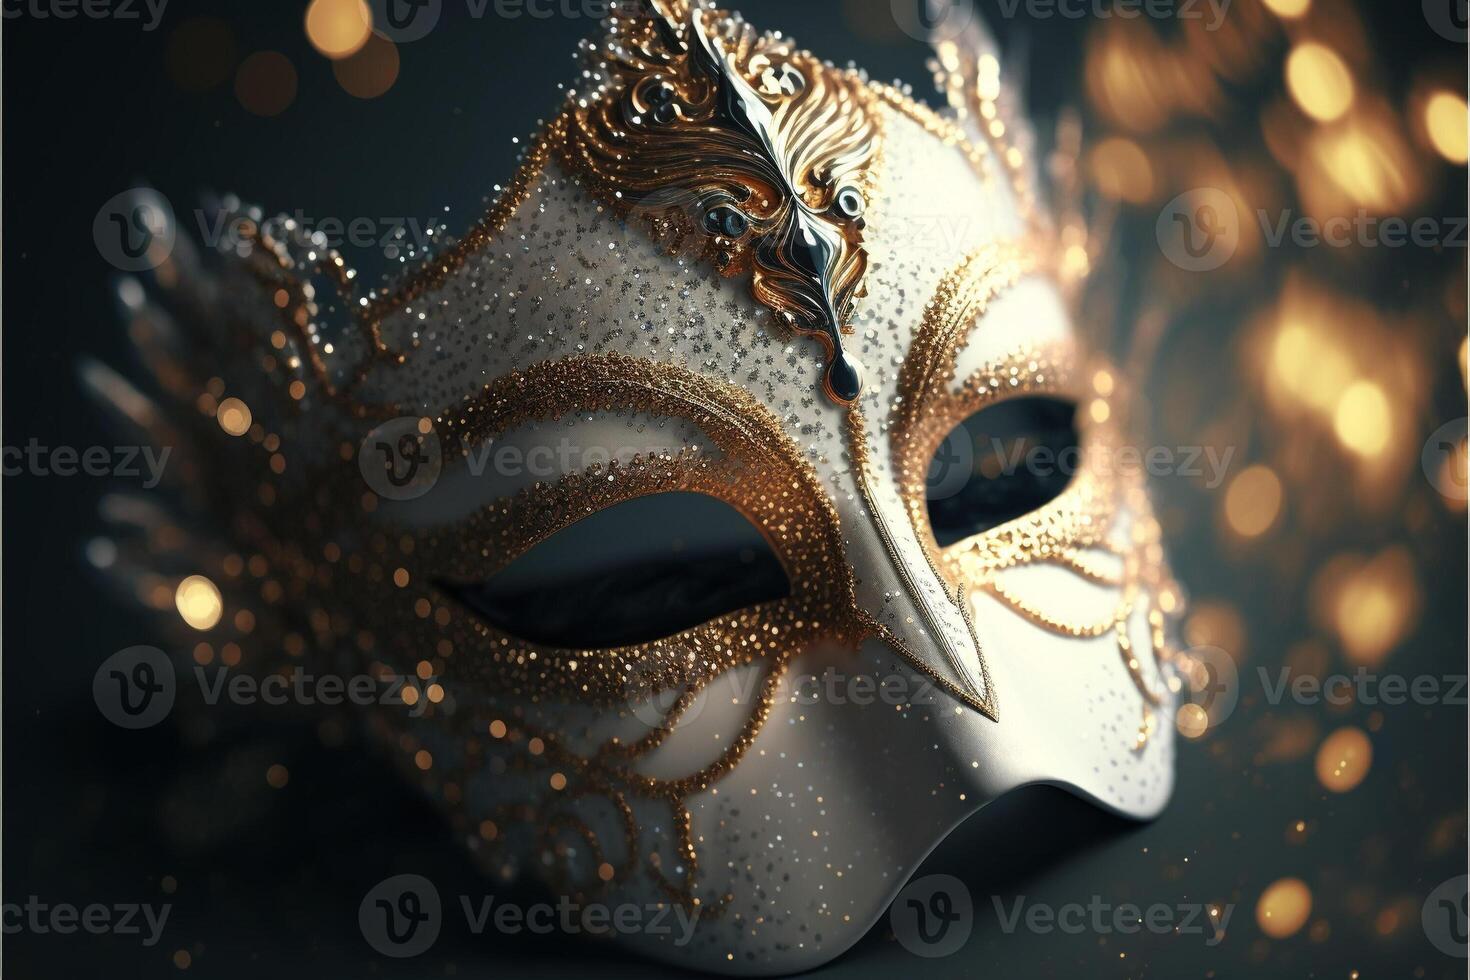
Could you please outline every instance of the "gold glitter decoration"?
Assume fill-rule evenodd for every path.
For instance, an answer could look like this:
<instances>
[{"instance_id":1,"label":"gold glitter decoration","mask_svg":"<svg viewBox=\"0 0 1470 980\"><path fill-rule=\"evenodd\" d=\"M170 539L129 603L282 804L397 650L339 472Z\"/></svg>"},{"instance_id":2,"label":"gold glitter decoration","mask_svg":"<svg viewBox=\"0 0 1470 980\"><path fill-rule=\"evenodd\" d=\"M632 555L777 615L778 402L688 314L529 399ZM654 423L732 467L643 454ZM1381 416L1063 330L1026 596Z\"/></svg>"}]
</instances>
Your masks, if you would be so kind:
<instances>
[{"instance_id":1,"label":"gold glitter decoration","mask_svg":"<svg viewBox=\"0 0 1470 980\"><path fill-rule=\"evenodd\" d=\"M750 274L753 295L791 329L817 337L827 350L828 367L824 383L829 397L846 405L857 399L862 370L841 348L868 263L862 240L879 132L868 89L855 75L831 68L777 36L760 34L736 17L681 0L649 1L641 14L618 19L614 36L599 50L612 85L595 98L578 104L561 150L568 169L584 177L591 192L623 214L645 220L654 238L674 253L691 252L729 276Z\"/></svg>"}]
</instances>

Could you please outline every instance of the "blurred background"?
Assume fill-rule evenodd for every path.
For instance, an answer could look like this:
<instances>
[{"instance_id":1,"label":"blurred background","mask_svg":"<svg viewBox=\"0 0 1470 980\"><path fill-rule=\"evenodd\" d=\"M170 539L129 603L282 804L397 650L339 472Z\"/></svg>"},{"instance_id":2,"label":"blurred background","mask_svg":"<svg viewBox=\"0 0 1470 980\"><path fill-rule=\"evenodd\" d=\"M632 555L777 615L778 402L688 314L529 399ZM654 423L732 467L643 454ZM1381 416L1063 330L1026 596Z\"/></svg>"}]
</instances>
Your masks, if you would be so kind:
<instances>
[{"instance_id":1,"label":"blurred background","mask_svg":"<svg viewBox=\"0 0 1470 980\"><path fill-rule=\"evenodd\" d=\"M1182 710L1178 793L1167 813L1147 827L1116 822L1060 794L1044 794L1040 819L1003 800L947 840L921 871L957 874L976 897L976 929L962 953L918 964L883 923L824 973L882 975L919 966L932 976L1275 977L1464 977L1464 933L1455 948L1422 919L1426 896L1466 867L1466 619L1466 20L1463 0L1392 3L1340 0L1181 0L1164 16L1126 16L1130 2L981 3L1030 109L1074 274L1091 273L1078 298L1085 332L1121 364L1119 384L1137 388L1140 440L1228 459L1223 471L1157 476L1152 486L1177 573L1192 594L1185 639L1222 652L1219 693ZM557 107L577 39L595 33L597 4L560 0L529 9L443 0L438 27L413 41L359 33L339 2L246 4L192 0L112 6L114 16L57 18L58 5L30 0L4 8L4 445L113 445L75 379L83 355L127 370L135 364L111 294L116 272L93 241L93 224L114 194L148 183L185 213L202 194L231 191L272 211L372 220L379 231L468 227L512 170L527 135ZM4 901L172 902L165 940L150 949L125 936L6 935L3 966L11 976L200 974L208 976L454 976L659 972L602 945L531 936L444 935L430 955L405 963L376 957L357 932L357 899L405 859L450 893L485 893L438 815L344 729L312 718L268 718L228 745L179 724L123 733L100 716L90 694L96 665L119 648L156 641L144 611L106 597L84 560L105 479L24 474L4 478ZM907 82L933 104L921 28L954 15L895 0L753 1L736 5L759 27L782 29L822 56ZM987 895L1064 905L1101 893L1112 903L1207 903L1235 908L1225 936L1004 933ZM1338 705L1272 697L1280 677L1356 676L1370 677ZM400 241L348 251L372 277L408 260ZM1438 695L1390 705L1381 682L1436 678Z\"/></svg>"}]
</instances>

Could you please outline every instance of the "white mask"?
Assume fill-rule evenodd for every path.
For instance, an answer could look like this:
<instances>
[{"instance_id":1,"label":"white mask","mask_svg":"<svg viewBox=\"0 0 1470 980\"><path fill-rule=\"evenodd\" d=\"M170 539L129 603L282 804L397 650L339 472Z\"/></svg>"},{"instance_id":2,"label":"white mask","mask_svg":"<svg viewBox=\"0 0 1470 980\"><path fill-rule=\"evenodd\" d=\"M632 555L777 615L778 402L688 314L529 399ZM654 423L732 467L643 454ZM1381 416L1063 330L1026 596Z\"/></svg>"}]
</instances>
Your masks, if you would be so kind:
<instances>
[{"instance_id":1,"label":"white mask","mask_svg":"<svg viewBox=\"0 0 1470 980\"><path fill-rule=\"evenodd\" d=\"M391 293L356 298L346 266L287 221L247 222L207 268L181 246L153 283L158 299L131 301L141 343L174 405L129 407L181 446L192 502L214 517L218 539L191 542L191 569L220 584L226 617L208 639L242 645L246 664L269 668L291 657L428 678L414 704L376 708L371 722L493 875L525 870L583 901L698 910L691 934L633 931L622 939L648 955L700 969L749 974L806 970L840 955L872 926L926 854L968 814L1023 784L1055 784L1130 818L1158 814L1172 790L1174 676L1167 627L1180 605L1139 480L1106 464L1120 437L1114 377L1080 349L1057 282L1056 245L1035 199L1030 160L1000 99L997 61L977 34L938 49L952 109L945 115L718 12L668 0L647 12L616 17L607 37L585 51L591 74L529 150L522 170L481 224ZM1013 419L1054 418L1076 403L1080 468L1063 490L1024 513L1007 513L1006 475L926 489L932 459L957 425L1009 404ZM221 412L228 397L249 406L248 433ZM114 376L92 375L117 402L134 398ZM686 557L673 563L661 535L686 538ZM642 616L649 587L671 600ZM144 555L119 565L143 575Z\"/></svg>"}]
</instances>

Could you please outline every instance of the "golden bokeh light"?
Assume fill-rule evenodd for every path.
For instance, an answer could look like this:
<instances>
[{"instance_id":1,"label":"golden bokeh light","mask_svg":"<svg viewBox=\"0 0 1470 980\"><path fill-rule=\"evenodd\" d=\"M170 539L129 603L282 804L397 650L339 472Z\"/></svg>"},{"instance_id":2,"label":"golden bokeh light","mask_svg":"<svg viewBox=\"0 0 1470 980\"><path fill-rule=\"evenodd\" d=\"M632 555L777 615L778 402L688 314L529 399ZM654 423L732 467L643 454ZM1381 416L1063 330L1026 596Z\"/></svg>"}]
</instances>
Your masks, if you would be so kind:
<instances>
[{"instance_id":1,"label":"golden bokeh light","mask_svg":"<svg viewBox=\"0 0 1470 980\"><path fill-rule=\"evenodd\" d=\"M222 597L216 585L207 577L200 575L191 575L181 580L175 591L175 605L180 615L189 626L201 631L212 629L220 621L223 611Z\"/></svg>"},{"instance_id":2,"label":"golden bokeh light","mask_svg":"<svg viewBox=\"0 0 1470 980\"><path fill-rule=\"evenodd\" d=\"M1271 938L1280 939L1290 937L1299 931L1309 919L1312 908L1312 894L1310 888L1300 878L1288 877L1275 881L1262 892L1256 908L1256 919L1261 931Z\"/></svg>"},{"instance_id":3,"label":"golden bokeh light","mask_svg":"<svg viewBox=\"0 0 1470 980\"><path fill-rule=\"evenodd\" d=\"M1299 44L1292 50L1286 61L1286 79L1288 88L1294 100L1305 113L1318 121L1329 122L1340 118L1352 105L1355 93L1353 79L1346 65L1338 54L1327 46L1317 42L1307 41Z\"/></svg>"},{"instance_id":4,"label":"golden bokeh light","mask_svg":"<svg viewBox=\"0 0 1470 980\"><path fill-rule=\"evenodd\" d=\"M1465 98L1459 94L1447 91L1437 91L1429 98L1424 107L1424 123L1429 138L1436 151L1447 160L1453 163L1463 165L1470 159L1470 136L1467 132L1467 115L1470 111Z\"/></svg>"},{"instance_id":5,"label":"golden bokeh light","mask_svg":"<svg viewBox=\"0 0 1470 980\"><path fill-rule=\"evenodd\" d=\"M379 97L391 89L398 77L400 61L396 45L390 40L374 33L365 46L353 56L333 62L333 73L341 87L350 94L361 99L371 99Z\"/></svg>"},{"instance_id":6,"label":"golden bokeh light","mask_svg":"<svg viewBox=\"0 0 1470 980\"><path fill-rule=\"evenodd\" d=\"M1372 747L1368 735L1357 727L1344 727L1330 734L1323 742L1316 755L1316 771L1318 779L1324 788L1337 793L1345 793L1357 787L1366 778L1372 763Z\"/></svg>"},{"instance_id":7,"label":"golden bokeh light","mask_svg":"<svg viewBox=\"0 0 1470 980\"><path fill-rule=\"evenodd\" d=\"M1093 178L1100 192L1106 196L1133 204L1145 204L1153 194L1154 182L1152 168L1147 156L1135 141L1116 137L1103 140L1092 151L1089 158Z\"/></svg>"},{"instance_id":8,"label":"golden bokeh light","mask_svg":"<svg viewBox=\"0 0 1470 980\"><path fill-rule=\"evenodd\" d=\"M248 406L240 399L233 397L229 397L220 402L217 411L217 420L222 430L233 436L243 436L249 429L252 422L252 415Z\"/></svg>"},{"instance_id":9,"label":"golden bokeh light","mask_svg":"<svg viewBox=\"0 0 1470 980\"><path fill-rule=\"evenodd\" d=\"M247 111L257 116L268 117L278 115L291 105L297 94L298 79L295 67L285 55L274 51L260 51L249 56L241 64L236 74L235 89L237 99Z\"/></svg>"},{"instance_id":10,"label":"golden bokeh light","mask_svg":"<svg viewBox=\"0 0 1470 980\"><path fill-rule=\"evenodd\" d=\"M1364 457L1381 455L1388 447L1392 436L1391 406L1383 388L1370 380L1359 380L1348 386L1338 401L1334 413L1334 430L1340 442L1349 450Z\"/></svg>"},{"instance_id":11,"label":"golden bokeh light","mask_svg":"<svg viewBox=\"0 0 1470 980\"><path fill-rule=\"evenodd\" d=\"M1209 725L1209 719L1207 711L1199 705L1191 702L1187 702L1178 709L1176 716L1176 725L1180 733L1186 737L1193 739L1201 737L1207 730Z\"/></svg>"},{"instance_id":12,"label":"golden bokeh light","mask_svg":"<svg viewBox=\"0 0 1470 980\"><path fill-rule=\"evenodd\" d=\"M1232 480L1227 490L1224 504L1225 516L1230 528L1242 537L1251 538L1261 535L1275 523L1282 504L1283 492L1280 480L1268 466L1254 465L1244 470Z\"/></svg>"},{"instance_id":13,"label":"golden bokeh light","mask_svg":"<svg viewBox=\"0 0 1470 980\"><path fill-rule=\"evenodd\" d=\"M317 51L331 59L343 59L351 56L363 48L372 34L372 15L365 0L312 0L305 13L305 29L308 40Z\"/></svg>"},{"instance_id":14,"label":"golden bokeh light","mask_svg":"<svg viewBox=\"0 0 1470 980\"><path fill-rule=\"evenodd\" d=\"M1355 663L1373 666L1381 662L1405 637L1415 621L1420 607L1418 576L1411 551L1402 547L1393 547L1368 560L1354 555L1339 556L1324 567L1313 587L1318 591L1318 618L1335 632L1346 656Z\"/></svg>"},{"instance_id":15,"label":"golden bokeh light","mask_svg":"<svg viewBox=\"0 0 1470 980\"><path fill-rule=\"evenodd\" d=\"M1300 19L1310 10L1311 0L1263 0L1264 5L1273 13L1284 19Z\"/></svg>"},{"instance_id":16,"label":"golden bokeh light","mask_svg":"<svg viewBox=\"0 0 1470 980\"><path fill-rule=\"evenodd\" d=\"M1394 116L1384 108L1355 113L1336 126L1319 128L1310 136L1297 176L1297 186L1309 210L1323 217L1348 213L1359 206L1382 215L1409 206L1420 190L1415 159Z\"/></svg>"}]
</instances>

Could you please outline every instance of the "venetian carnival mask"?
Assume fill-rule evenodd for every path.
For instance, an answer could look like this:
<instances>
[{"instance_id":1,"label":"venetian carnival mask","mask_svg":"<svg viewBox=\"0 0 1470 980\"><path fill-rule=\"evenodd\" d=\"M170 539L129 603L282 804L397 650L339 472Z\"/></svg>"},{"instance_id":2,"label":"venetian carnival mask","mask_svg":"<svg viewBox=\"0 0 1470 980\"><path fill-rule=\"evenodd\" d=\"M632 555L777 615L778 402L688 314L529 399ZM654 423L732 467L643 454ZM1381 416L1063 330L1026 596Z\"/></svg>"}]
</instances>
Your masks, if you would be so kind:
<instances>
[{"instance_id":1,"label":"venetian carnival mask","mask_svg":"<svg viewBox=\"0 0 1470 980\"><path fill-rule=\"evenodd\" d=\"M157 382L153 399L101 367L87 370L94 389L176 452L180 510L114 503L119 575L142 596L162 583L172 626L240 669L267 673L288 664L415 678L397 701L366 709L368 724L494 876L524 870L568 895L698 911L691 937L633 931L624 941L649 956L716 972L759 974L809 969L842 953L872 926L927 853L965 817L1013 788L1045 782L1137 819L1158 814L1172 790L1174 696L1170 623L1181 602L1138 480L1098 461L1122 438L1115 376L1081 348L1058 283L1058 241L1041 209L1023 123L1006 107L996 55L977 29L936 46L946 113L691 0L658 0L618 11L584 52L587 72L482 221L394 287L373 291L305 228L241 207L218 253L199 258L182 238L148 281L122 284L133 334ZM1007 432L1081 462L1061 480L1008 470L934 479L936 454ZM179 623L171 588L188 575L219 591L219 615Z\"/></svg>"}]
</instances>

